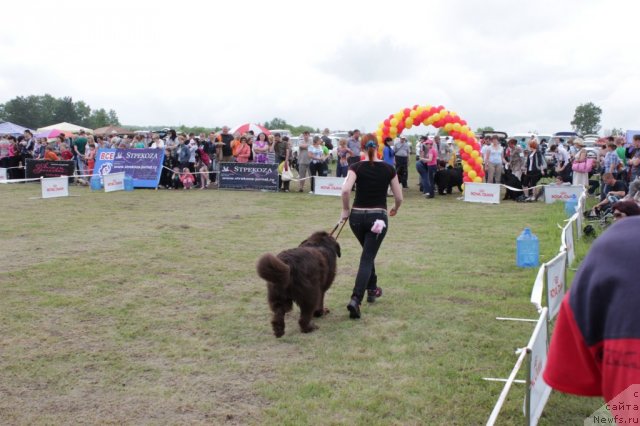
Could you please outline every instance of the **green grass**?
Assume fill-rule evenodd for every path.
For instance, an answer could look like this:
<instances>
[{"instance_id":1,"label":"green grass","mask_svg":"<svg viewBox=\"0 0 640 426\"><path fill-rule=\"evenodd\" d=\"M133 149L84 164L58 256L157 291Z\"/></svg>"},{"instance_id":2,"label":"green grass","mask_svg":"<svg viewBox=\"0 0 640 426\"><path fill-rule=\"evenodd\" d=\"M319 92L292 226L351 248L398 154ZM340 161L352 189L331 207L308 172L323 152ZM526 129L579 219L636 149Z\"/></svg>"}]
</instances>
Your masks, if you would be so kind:
<instances>
[{"instance_id":1,"label":"green grass","mask_svg":"<svg viewBox=\"0 0 640 426\"><path fill-rule=\"evenodd\" d=\"M271 333L265 286L255 273L255 261L261 254L293 247L314 230L332 228L341 212L339 199L294 193L278 194L257 192L136 190L132 193L91 193L87 188L71 187L71 193L80 197L36 201L38 185L0 185L0 236L5 254L0 259L0 424L128 423L280 424L483 424L487 419L503 385L483 381L482 377L506 377L517 359L513 349L527 345L533 324L495 321L496 316L533 318L538 315L528 300L537 270L515 268L515 239L526 225L540 238L542 261L550 260L559 250L563 206L538 203L471 204L456 200L454 196L423 200L413 184L397 217L390 219L389 230L375 264L385 295L373 306L363 306L362 320L350 321L345 307L351 293L360 251L347 226L339 238L342 248L338 276L326 299L332 313L316 322L318 331L302 335L296 325L297 307L287 319L286 336L276 340ZM580 398L553 392L541 424L579 424L603 403L599 398ZM522 424L523 385L514 385L498 424ZM579 261L588 247L579 241L577 246Z\"/></svg>"}]
</instances>

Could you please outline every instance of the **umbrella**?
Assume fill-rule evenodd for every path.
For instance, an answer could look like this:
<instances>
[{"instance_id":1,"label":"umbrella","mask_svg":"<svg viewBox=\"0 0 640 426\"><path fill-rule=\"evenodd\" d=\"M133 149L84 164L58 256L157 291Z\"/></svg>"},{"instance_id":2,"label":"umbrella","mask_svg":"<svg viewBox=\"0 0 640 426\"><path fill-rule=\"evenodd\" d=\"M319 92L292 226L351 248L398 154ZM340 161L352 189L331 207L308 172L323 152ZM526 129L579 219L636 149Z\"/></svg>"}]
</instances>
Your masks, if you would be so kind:
<instances>
[{"instance_id":1,"label":"umbrella","mask_svg":"<svg viewBox=\"0 0 640 426\"><path fill-rule=\"evenodd\" d=\"M29 129L21 126L10 122L5 122L0 124L0 134L5 135L12 135L18 137L16 136L22 135L25 130L31 130Z\"/></svg>"},{"instance_id":2,"label":"umbrella","mask_svg":"<svg viewBox=\"0 0 640 426\"><path fill-rule=\"evenodd\" d=\"M246 133L252 130L256 136L258 133L264 133L269 136L271 133L267 128L261 125L252 123L246 123L241 125L237 126L230 131L231 134L235 134L237 132L241 134L241 135Z\"/></svg>"},{"instance_id":3,"label":"umbrella","mask_svg":"<svg viewBox=\"0 0 640 426\"><path fill-rule=\"evenodd\" d=\"M94 135L98 136L119 135L133 135L134 133L133 131L119 127L111 125L112 126L102 127L94 130Z\"/></svg>"}]
</instances>

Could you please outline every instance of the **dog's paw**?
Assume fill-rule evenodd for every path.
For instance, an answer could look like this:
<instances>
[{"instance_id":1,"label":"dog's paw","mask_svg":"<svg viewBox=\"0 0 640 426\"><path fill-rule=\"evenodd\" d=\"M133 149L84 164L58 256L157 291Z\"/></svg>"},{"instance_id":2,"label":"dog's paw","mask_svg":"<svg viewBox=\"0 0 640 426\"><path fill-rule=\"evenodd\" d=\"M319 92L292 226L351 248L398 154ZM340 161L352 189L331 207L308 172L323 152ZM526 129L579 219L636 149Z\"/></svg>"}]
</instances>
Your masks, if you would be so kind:
<instances>
[{"instance_id":1,"label":"dog's paw","mask_svg":"<svg viewBox=\"0 0 640 426\"><path fill-rule=\"evenodd\" d=\"M317 317L321 317L328 314L331 311L327 308L324 308L320 310L316 310L314 313L314 316Z\"/></svg>"},{"instance_id":2,"label":"dog's paw","mask_svg":"<svg viewBox=\"0 0 640 426\"><path fill-rule=\"evenodd\" d=\"M309 324L309 325L305 327L301 327L302 334L303 333L310 333L319 328L314 324Z\"/></svg>"},{"instance_id":3,"label":"dog's paw","mask_svg":"<svg viewBox=\"0 0 640 426\"><path fill-rule=\"evenodd\" d=\"M285 334L284 331L285 330L274 330L274 335L276 338L280 338L281 337Z\"/></svg>"}]
</instances>

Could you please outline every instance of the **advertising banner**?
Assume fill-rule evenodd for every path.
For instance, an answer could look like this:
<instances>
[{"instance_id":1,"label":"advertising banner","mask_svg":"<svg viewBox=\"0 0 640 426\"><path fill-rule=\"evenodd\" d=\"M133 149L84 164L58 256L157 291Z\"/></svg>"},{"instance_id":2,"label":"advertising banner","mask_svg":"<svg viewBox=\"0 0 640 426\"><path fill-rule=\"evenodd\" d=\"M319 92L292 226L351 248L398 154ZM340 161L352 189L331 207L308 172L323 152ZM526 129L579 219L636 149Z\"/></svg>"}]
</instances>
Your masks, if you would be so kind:
<instances>
[{"instance_id":1,"label":"advertising banner","mask_svg":"<svg viewBox=\"0 0 640 426\"><path fill-rule=\"evenodd\" d=\"M219 189L245 189L260 190L277 191L278 187L278 175L277 164L250 163L221 163L219 185Z\"/></svg>"},{"instance_id":2,"label":"advertising banner","mask_svg":"<svg viewBox=\"0 0 640 426\"><path fill-rule=\"evenodd\" d=\"M125 175L124 171L119 173L115 173L109 174L103 176L104 188L104 192L123 191L124 189L124 181Z\"/></svg>"},{"instance_id":3,"label":"advertising banner","mask_svg":"<svg viewBox=\"0 0 640 426\"><path fill-rule=\"evenodd\" d=\"M121 172L133 178L133 183L134 187L156 188L159 182L164 158L164 150L160 149L100 149L96 155L96 159L93 174L102 176Z\"/></svg>"},{"instance_id":4,"label":"advertising banner","mask_svg":"<svg viewBox=\"0 0 640 426\"><path fill-rule=\"evenodd\" d=\"M574 185L546 185L544 188L545 203L550 204L557 201L561 201L564 202L571 198L572 195L575 195L578 200L584 191L584 187L580 185L572 186Z\"/></svg>"},{"instance_id":5,"label":"advertising banner","mask_svg":"<svg viewBox=\"0 0 640 426\"><path fill-rule=\"evenodd\" d=\"M573 228L576 221L571 219L563 229L562 236L563 240L562 241L564 245L565 249L567 253L567 265L570 266L572 265L575 258L575 254L574 237Z\"/></svg>"},{"instance_id":6,"label":"advertising banner","mask_svg":"<svg viewBox=\"0 0 640 426\"><path fill-rule=\"evenodd\" d=\"M501 185L497 184L481 183L475 183L467 182L464 187L464 201L470 202L500 204L500 195Z\"/></svg>"},{"instance_id":7,"label":"advertising banner","mask_svg":"<svg viewBox=\"0 0 640 426\"><path fill-rule=\"evenodd\" d=\"M341 196L342 186L345 180L345 177L336 178L338 177L320 177L316 176L314 185L314 194L318 195L322 195Z\"/></svg>"},{"instance_id":8,"label":"advertising banner","mask_svg":"<svg viewBox=\"0 0 640 426\"><path fill-rule=\"evenodd\" d=\"M41 179L42 198L47 198L64 197L69 196L68 187L68 177L58 177L56 178L45 178Z\"/></svg>"},{"instance_id":9,"label":"advertising banner","mask_svg":"<svg viewBox=\"0 0 640 426\"><path fill-rule=\"evenodd\" d=\"M74 174L75 166L74 161L58 161L40 160L26 159L26 179L35 178L50 178L64 176L73 176Z\"/></svg>"},{"instance_id":10,"label":"advertising banner","mask_svg":"<svg viewBox=\"0 0 640 426\"><path fill-rule=\"evenodd\" d=\"M542 374L546 365L547 360L548 342L547 317L547 309L543 308L541 314L527 347L530 352L529 372L527 379L529 388L528 393L529 396L528 401L529 425L537 425L539 419L551 393L551 388L544 382Z\"/></svg>"},{"instance_id":11,"label":"advertising banner","mask_svg":"<svg viewBox=\"0 0 640 426\"><path fill-rule=\"evenodd\" d=\"M559 311L563 297L564 297L566 285L566 269L567 253L563 251L546 264L547 301L547 305L549 310L549 321L553 320Z\"/></svg>"}]
</instances>

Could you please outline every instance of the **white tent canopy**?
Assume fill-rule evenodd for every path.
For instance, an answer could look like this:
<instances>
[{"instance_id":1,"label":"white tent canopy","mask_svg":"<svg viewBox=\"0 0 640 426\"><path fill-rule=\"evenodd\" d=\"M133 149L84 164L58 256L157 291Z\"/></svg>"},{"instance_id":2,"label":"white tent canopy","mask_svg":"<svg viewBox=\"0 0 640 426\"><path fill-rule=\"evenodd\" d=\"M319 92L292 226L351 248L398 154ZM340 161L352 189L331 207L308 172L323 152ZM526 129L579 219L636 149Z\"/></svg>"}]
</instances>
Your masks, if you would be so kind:
<instances>
[{"instance_id":1,"label":"white tent canopy","mask_svg":"<svg viewBox=\"0 0 640 426\"><path fill-rule=\"evenodd\" d=\"M37 129L38 132L43 132L56 129L62 131L70 132L73 133L77 133L83 130L88 133L93 133L92 129L87 128L70 123L64 122L55 124Z\"/></svg>"}]
</instances>

